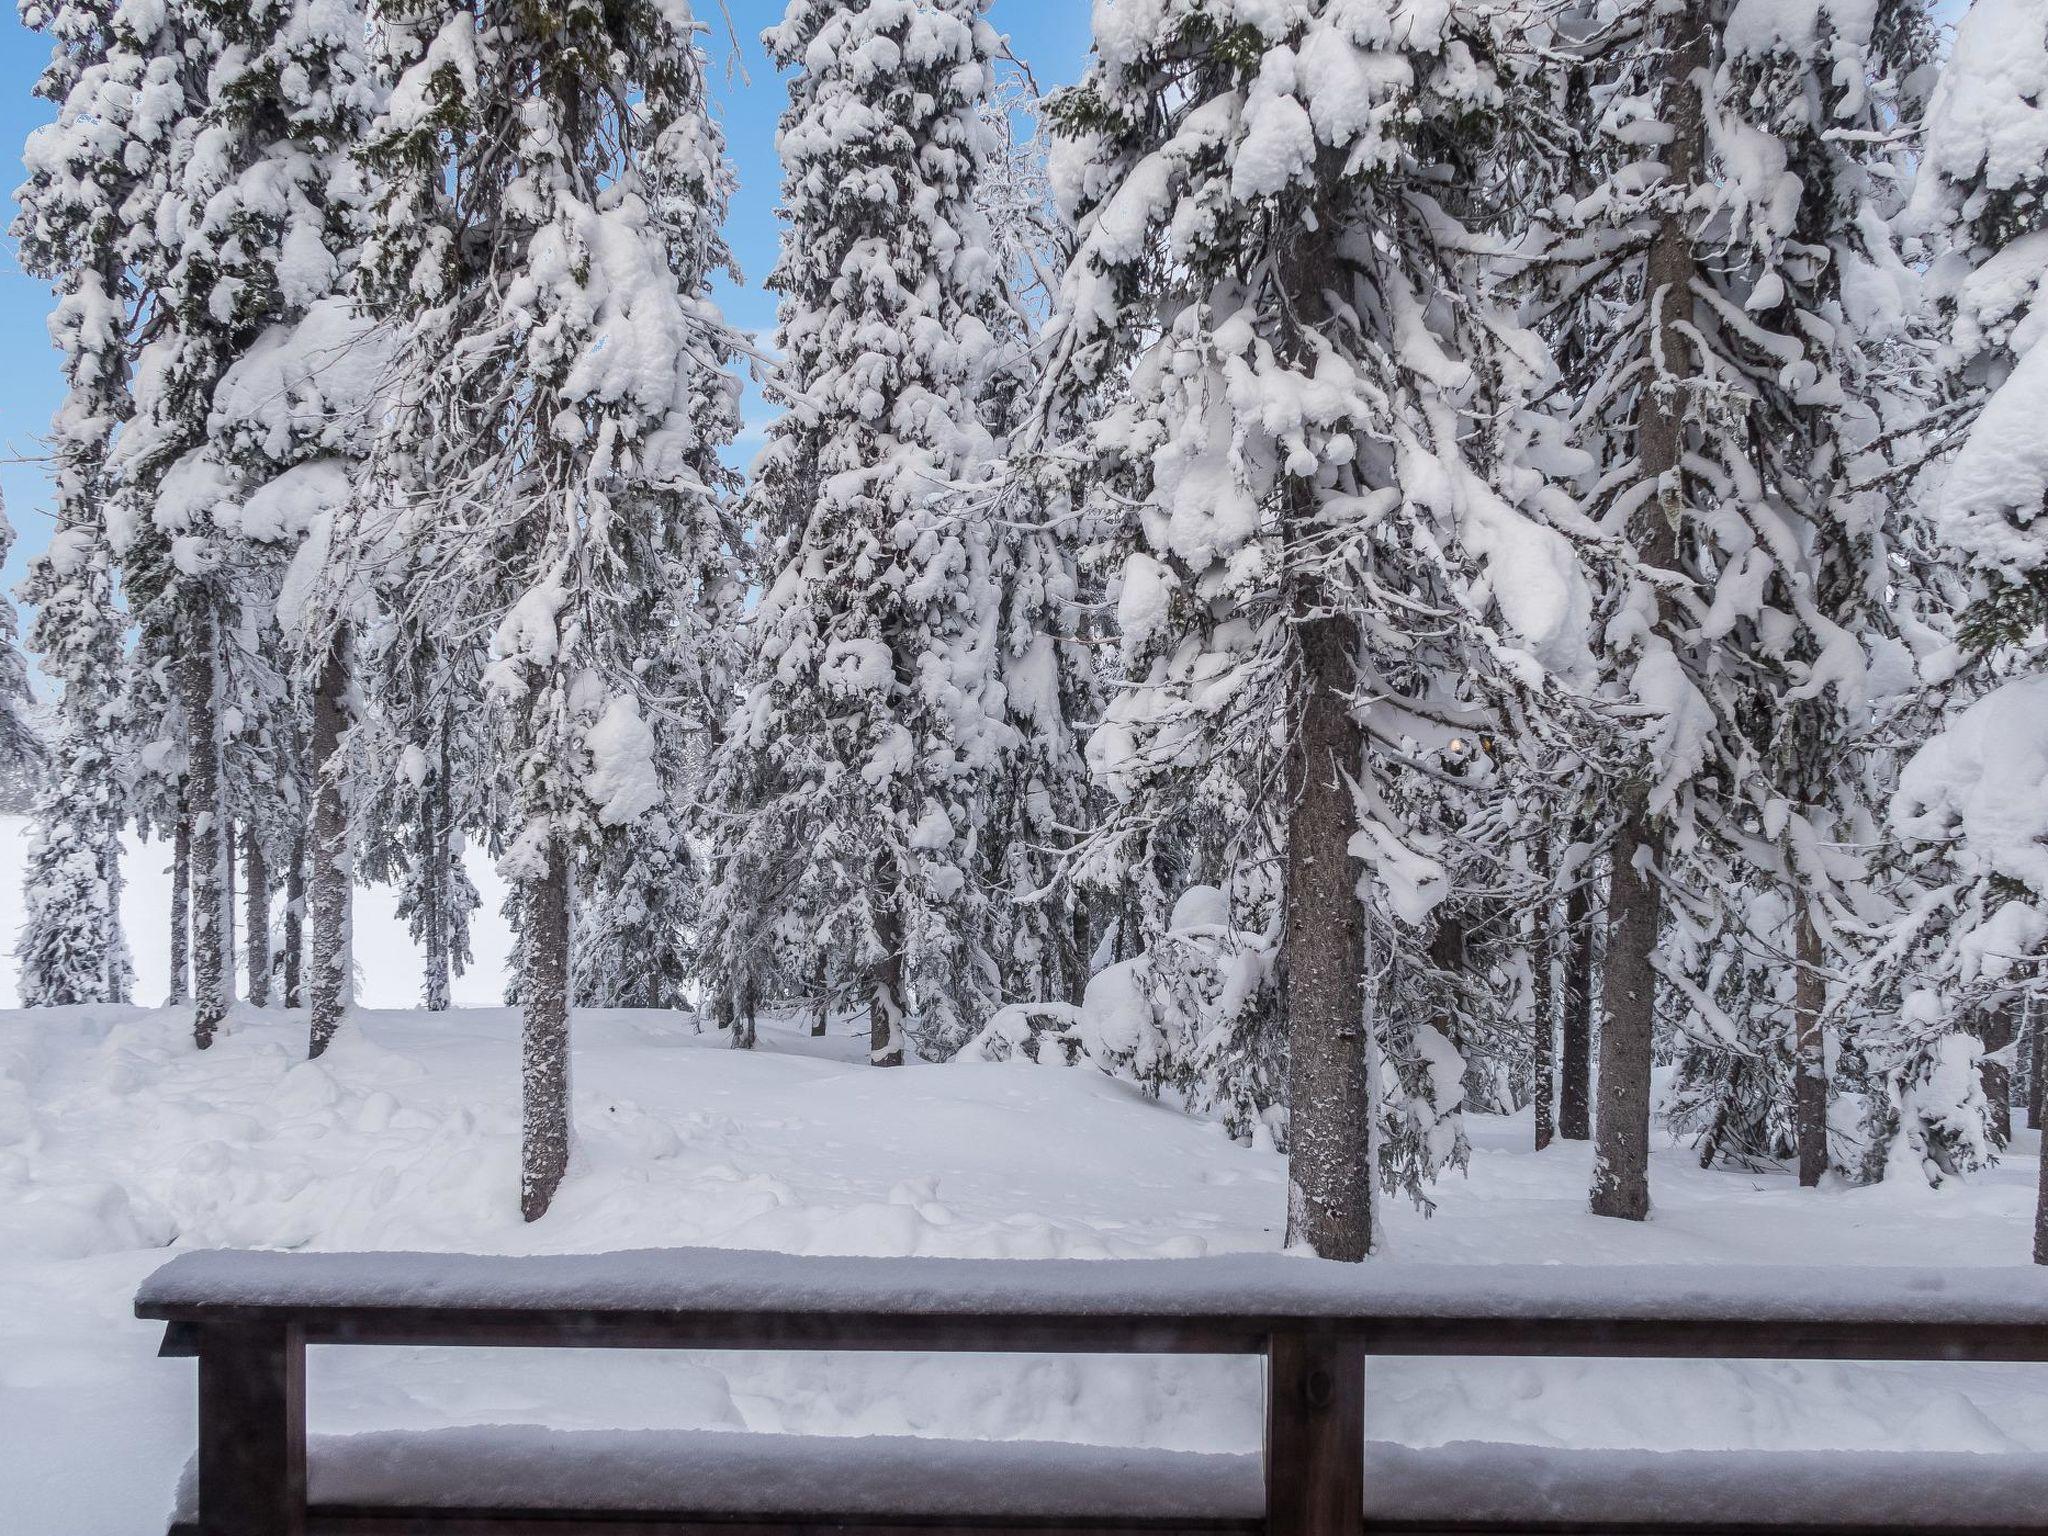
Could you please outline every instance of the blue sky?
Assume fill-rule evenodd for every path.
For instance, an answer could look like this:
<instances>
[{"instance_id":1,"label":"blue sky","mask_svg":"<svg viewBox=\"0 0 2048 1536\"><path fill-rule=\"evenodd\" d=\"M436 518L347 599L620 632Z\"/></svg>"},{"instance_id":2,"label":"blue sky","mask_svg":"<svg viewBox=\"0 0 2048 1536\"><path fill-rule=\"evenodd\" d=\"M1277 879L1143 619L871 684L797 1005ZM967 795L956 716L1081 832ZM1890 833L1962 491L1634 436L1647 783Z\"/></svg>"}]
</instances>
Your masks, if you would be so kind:
<instances>
[{"instance_id":1,"label":"blue sky","mask_svg":"<svg viewBox=\"0 0 2048 1536\"><path fill-rule=\"evenodd\" d=\"M773 324L773 298L760 286L775 261L779 174L772 136L784 99L783 86L759 45L758 32L781 17L781 0L699 0L698 11L713 27L707 42L713 65L715 94L741 185L730 213L729 236L747 283L720 295L729 317L738 326L765 331ZM0 459L0 490L20 539L0 575L9 592L25 571L26 557L46 544L51 526L49 478L38 459L43 434L61 394L61 381L45 325L50 293L42 282L21 272L12 239L0 239ZM994 0L990 17L1045 88L1073 81L1083 65L1088 41L1089 0ZM5 145L4 189L19 182L18 149L28 132L49 117L49 106L29 93L50 51L47 40L21 26L10 3L0 10L0 145ZM752 395L748 407L757 426L763 406Z\"/></svg>"}]
</instances>

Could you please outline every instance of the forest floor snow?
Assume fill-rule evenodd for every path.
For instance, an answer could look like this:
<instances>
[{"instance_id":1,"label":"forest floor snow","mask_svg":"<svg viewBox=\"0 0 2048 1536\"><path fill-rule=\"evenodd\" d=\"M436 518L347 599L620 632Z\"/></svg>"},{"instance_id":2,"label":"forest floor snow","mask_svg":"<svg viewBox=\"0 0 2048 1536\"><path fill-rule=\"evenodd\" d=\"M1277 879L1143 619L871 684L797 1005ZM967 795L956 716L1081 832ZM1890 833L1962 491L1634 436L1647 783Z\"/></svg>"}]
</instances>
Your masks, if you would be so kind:
<instances>
[{"instance_id":1,"label":"forest floor snow","mask_svg":"<svg viewBox=\"0 0 2048 1536\"><path fill-rule=\"evenodd\" d=\"M125 1536L160 1528L193 1438L193 1365L154 1357L159 1330L130 1316L133 1288L175 1248L220 1245L549 1252L695 1244L834 1254L1109 1258L1272 1249L1280 1243L1285 1165L1092 1071L1007 1063L870 1069L855 1033L820 1039L768 1022L759 1050L738 1053L679 1014L589 1011L576 1018L574 1165L549 1217L528 1227L516 1215L517 1017L512 1011L358 1012L320 1063L303 1061L304 1015L244 1010L208 1053L192 1049L186 1010L96 1008L0 1012L0 1532L8 1536ZM315 1349L309 1366L311 1427L324 1433L517 1421L566 1428L724 1429L1071 1441L1195 1451L1254 1451L1259 1443L1259 1365L1234 1359ZM1385 1359L1370 1366L1369 1434L1417 1446L1469 1439L1614 1448L2048 1450L2048 1367ZM2038 1138L2029 1131L2000 1167L1937 1191L1900 1185L1800 1191L1786 1175L1701 1171L1682 1146L1657 1153L1654 1219L1638 1226L1585 1213L1589 1148L1574 1142L1531 1153L1526 1116L1474 1120L1471 1169L1439 1183L1434 1217L1385 1201L1386 1260L2022 1264L2028 1251Z\"/></svg>"}]
</instances>

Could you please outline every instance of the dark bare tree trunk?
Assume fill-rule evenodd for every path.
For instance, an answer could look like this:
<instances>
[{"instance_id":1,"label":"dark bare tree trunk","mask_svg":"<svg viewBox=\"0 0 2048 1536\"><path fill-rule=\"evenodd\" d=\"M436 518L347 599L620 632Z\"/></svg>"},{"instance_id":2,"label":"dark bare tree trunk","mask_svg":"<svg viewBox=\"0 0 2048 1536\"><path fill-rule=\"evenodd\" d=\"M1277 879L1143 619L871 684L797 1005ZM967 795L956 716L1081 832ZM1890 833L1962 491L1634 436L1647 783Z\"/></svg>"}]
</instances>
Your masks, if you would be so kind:
<instances>
[{"instance_id":1,"label":"dark bare tree trunk","mask_svg":"<svg viewBox=\"0 0 2048 1536\"><path fill-rule=\"evenodd\" d=\"M813 982L814 1005L810 1034L814 1037L823 1037L827 1033L830 1010L830 999L825 977L821 972Z\"/></svg>"},{"instance_id":2,"label":"dark bare tree trunk","mask_svg":"<svg viewBox=\"0 0 2048 1536\"><path fill-rule=\"evenodd\" d=\"M421 855L424 864L421 920L424 936L423 1002L427 1011L444 1011L450 1006L449 879L450 838L448 825L449 797L446 789L449 766L445 726L434 781L422 802Z\"/></svg>"},{"instance_id":3,"label":"dark bare tree trunk","mask_svg":"<svg viewBox=\"0 0 2048 1536\"><path fill-rule=\"evenodd\" d=\"M1591 1066L1594 1008L1595 944L1595 912L1593 900L1593 860L1589 852L1584 863L1577 867L1573 886L1566 899L1565 970L1558 1133L1564 1139L1584 1141L1591 1138ZM1592 827L1580 825L1574 834L1576 844L1591 849Z\"/></svg>"},{"instance_id":4,"label":"dark bare tree trunk","mask_svg":"<svg viewBox=\"0 0 2048 1536\"><path fill-rule=\"evenodd\" d=\"M871 1065L890 1067L904 1064L904 998L901 923L893 905L877 914L876 929L883 956L872 969L869 980L870 1058Z\"/></svg>"},{"instance_id":5,"label":"dark bare tree trunk","mask_svg":"<svg viewBox=\"0 0 2048 1536\"><path fill-rule=\"evenodd\" d=\"M1602 989L1595 1162L1590 1205L1595 1214L1642 1221L1649 1212L1647 1168L1656 983L1654 956L1662 915L1654 870L1637 866L1653 857L1657 843L1644 815L1638 810L1624 823L1613 847L1608 896L1606 966Z\"/></svg>"},{"instance_id":6,"label":"dark bare tree trunk","mask_svg":"<svg viewBox=\"0 0 2048 1536\"><path fill-rule=\"evenodd\" d=\"M272 963L269 923L270 880L268 867L261 840L251 828L246 830L244 839L246 956L248 1001L255 1007L268 1007Z\"/></svg>"},{"instance_id":7,"label":"dark bare tree trunk","mask_svg":"<svg viewBox=\"0 0 2048 1536\"><path fill-rule=\"evenodd\" d=\"M1994 1145L2002 1149L2010 1144L2012 1128L2011 1106L2012 1092L2012 1069L2003 1055L2014 1043L2019 1033L2021 994L2013 993L1997 1002L1985 1015L1981 1036L1984 1053L1978 1064L1980 1081L1990 1112L1990 1129Z\"/></svg>"},{"instance_id":8,"label":"dark bare tree trunk","mask_svg":"<svg viewBox=\"0 0 2048 1536\"><path fill-rule=\"evenodd\" d=\"M1531 1091L1534 1119L1534 1148L1543 1151L1554 1139L1555 1051L1556 1019L1553 967L1556 942L1553 902L1541 902L1531 926L1531 939L1527 951L1531 968L1531 984L1533 1080Z\"/></svg>"},{"instance_id":9,"label":"dark bare tree trunk","mask_svg":"<svg viewBox=\"0 0 2048 1536\"><path fill-rule=\"evenodd\" d=\"M314 807L308 893L310 912L310 998L309 1057L320 1056L336 1036L350 1000L352 963L349 914L352 880L348 850L342 737L346 728L346 669L340 637L336 637L323 661L314 693L309 751L314 779Z\"/></svg>"},{"instance_id":10,"label":"dark bare tree trunk","mask_svg":"<svg viewBox=\"0 0 2048 1536\"><path fill-rule=\"evenodd\" d=\"M758 983L756 973L750 970L742 980L736 1010L731 1045L737 1048L751 1049L757 1044Z\"/></svg>"},{"instance_id":11,"label":"dark bare tree trunk","mask_svg":"<svg viewBox=\"0 0 2048 1536\"><path fill-rule=\"evenodd\" d=\"M285 883L285 906L283 916L283 941L285 949L283 963L284 1006L290 1010L303 1006L302 971L305 899L305 840L303 835L295 835L292 842Z\"/></svg>"},{"instance_id":12,"label":"dark bare tree trunk","mask_svg":"<svg viewBox=\"0 0 2048 1536\"><path fill-rule=\"evenodd\" d=\"M1298 736L1289 754L1285 932L1282 959L1289 1048L1289 1191L1286 1243L1305 1244L1321 1258L1362 1261L1372 1248L1372 1195L1363 908L1357 894L1359 871L1349 851L1358 816L1350 781L1362 768L1365 743L1347 698L1354 682L1356 636L1348 619L1316 615L1317 597L1305 588L1294 605L1303 679Z\"/></svg>"},{"instance_id":13,"label":"dark bare tree trunk","mask_svg":"<svg viewBox=\"0 0 2048 1536\"><path fill-rule=\"evenodd\" d=\"M1631 797L1611 857L1600 1036L1596 1152L1590 1204L1594 1214L1642 1221L1649 1211L1648 1142L1656 987L1654 956L1662 925L1656 867L1662 851L1662 835L1639 788ZM1682 385L1697 371L1686 332L1691 316L1695 262L1688 207L1672 206L1662 215L1646 256L1645 287L1652 320L1650 374L1640 389L1637 407L1638 459L1643 482L1658 489L1638 514L1649 523L1637 550L1645 567L1672 572L1680 562L1679 526L1685 514L1683 451L1689 395ZM1703 109L1698 82L1709 64L1707 21L1697 10L1686 8L1670 13L1662 25L1661 116L1671 127L1667 184L1684 192L1700 179L1703 145ZM1668 625L1661 591L1652 584L1646 593L1652 629L1662 634Z\"/></svg>"},{"instance_id":14,"label":"dark bare tree trunk","mask_svg":"<svg viewBox=\"0 0 2048 1536\"><path fill-rule=\"evenodd\" d=\"M2029 1129L2039 1129L2042 1123L2044 1054L2042 1037L2043 1029L2042 1011L2029 990L2023 997L2022 1009L2028 1045L2027 1125Z\"/></svg>"},{"instance_id":15,"label":"dark bare tree trunk","mask_svg":"<svg viewBox=\"0 0 2048 1536\"><path fill-rule=\"evenodd\" d=\"M190 934L189 903L191 879L191 824L189 815L183 810L181 800L181 809L175 824L170 912L170 978L168 1004L176 1007L188 1002L190 994Z\"/></svg>"},{"instance_id":16,"label":"dark bare tree trunk","mask_svg":"<svg viewBox=\"0 0 2048 1536\"><path fill-rule=\"evenodd\" d=\"M1366 1259L1374 1241L1365 911L1357 890L1361 872L1349 849L1359 821L1352 781L1364 771L1366 741L1350 700L1357 681L1358 634L1352 619L1335 609L1311 565L1324 509L1310 480L1290 475L1284 519L1295 675L1288 702L1294 733L1287 746L1282 1003L1288 1031L1289 1179L1285 1242L1307 1246L1320 1258L1354 1262ZM1324 220L1313 230L1290 230L1280 253L1281 352L1291 365L1309 371L1316 365L1315 332L1329 317L1334 297L1347 291L1349 272L1336 246L1334 221ZM1319 185L1338 185L1344 172L1339 158L1324 149L1315 168Z\"/></svg>"},{"instance_id":17,"label":"dark bare tree trunk","mask_svg":"<svg viewBox=\"0 0 2048 1536\"><path fill-rule=\"evenodd\" d=\"M2036 1265L2048 1265L2048 1152L2040 1158L2040 1168L2037 1184L2037 1204L2034 1235L2033 1260Z\"/></svg>"},{"instance_id":18,"label":"dark bare tree trunk","mask_svg":"<svg viewBox=\"0 0 2048 1536\"><path fill-rule=\"evenodd\" d=\"M523 1121L521 1176L521 1212L528 1223L544 1216L567 1169L570 1131L570 1078L569 1003L571 930L569 853L559 842L548 850L546 871L527 888L524 963L522 1061Z\"/></svg>"},{"instance_id":19,"label":"dark bare tree trunk","mask_svg":"<svg viewBox=\"0 0 2048 1536\"><path fill-rule=\"evenodd\" d=\"M225 813L221 768L214 615L201 594L185 599L185 655L178 667L187 727L187 800L190 820L194 1038L199 1049L209 1047L228 1012L233 990L229 884L228 824Z\"/></svg>"},{"instance_id":20,"label":"dark bare tree trunk","mask_svg":"<svg viewBox=\"0 0 2048 1536\"><path fill-rule=\"evenodd\" d=\"M1822 1026L1825 998L1821 941L1806 898L1802 893L1798 903L1796 942L1798 966L1795 977L1795 1125L1798 1149L1799 1181L1803 1187L1817 1187L1829 1163L1827 1123L1828 1087Z\"/></svg>"}]
</instances>

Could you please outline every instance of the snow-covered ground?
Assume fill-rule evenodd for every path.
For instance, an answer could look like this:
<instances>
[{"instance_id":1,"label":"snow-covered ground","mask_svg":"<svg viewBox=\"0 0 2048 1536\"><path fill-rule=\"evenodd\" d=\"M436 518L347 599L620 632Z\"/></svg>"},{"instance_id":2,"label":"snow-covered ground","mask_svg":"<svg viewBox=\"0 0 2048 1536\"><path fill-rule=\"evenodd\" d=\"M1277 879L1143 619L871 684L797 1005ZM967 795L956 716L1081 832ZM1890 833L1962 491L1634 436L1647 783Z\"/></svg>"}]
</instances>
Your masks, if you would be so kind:
<instances>
[{"instance_id":1,"label":"snow-covered ground","mask_svg":"<svg viewBox=\"0 0 2048 1536\"><path fill-rule=\"evenodd\" d=\"M507 1011L361 1012L321 1063L303 1062L303 1015L242 1015L210 1052L193 1051L182 1011L95 1009L0 1013L0 1532L134 1535L162 1519L194 1433L192 1363L155 1359L157 1331L128 1317L133 1287L175 1247L236 1244L537 1252L703 1244L815 1253L1125 1257L1273 1248L1279 1242L1283 1165L1090 1071L1007 1063L868 1069L856 1033L816 1041L770 1022L757 1052L733 1052L677 1014L589 1013L576 1019L576 1161L551 1215L529 1228L516 1217L516 1017ZM314 1350L310 1418L320 1432L487 1422L1051 1439L1204 1451L1256 1449L1260 1392L1255 1361L1194 1359L417 1351ZM2048 1373L2034 1367L1388 1360L1370 1365L1369 1432L1420 1446L1465 1439L1644 1448L2048 1450ZM1937 1192L1905 1185L1799 1192L1788 1178L1699 1171L1681 1148L1658 1155L1656 1219L1639 1227L1585 1213L1588 1149L1567 1143L1536 1156L1525 1117L1477 1122L1472 1172L1442 1183L1434 1219L1390 1203L1388 1259L2019 1264L2027 1255L2036 1137L1993 1172Z\"/></svg>"}]
</instances>

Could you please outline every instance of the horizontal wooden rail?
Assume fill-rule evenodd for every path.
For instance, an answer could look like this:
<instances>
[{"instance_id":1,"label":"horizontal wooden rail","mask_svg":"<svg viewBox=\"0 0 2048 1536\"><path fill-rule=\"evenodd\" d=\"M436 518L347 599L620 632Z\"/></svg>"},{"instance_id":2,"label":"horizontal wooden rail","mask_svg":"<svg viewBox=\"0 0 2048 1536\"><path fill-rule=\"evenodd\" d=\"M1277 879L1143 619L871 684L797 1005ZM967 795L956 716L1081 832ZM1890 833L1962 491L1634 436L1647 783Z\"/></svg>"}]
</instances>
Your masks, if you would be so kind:
<instances>
[{"instance_id":1,"label":"horizontal wooden rail","mask_svg":"<svg viewBox=\"0 0 2048 1536\"><path fill-rule=\"evenodd\" d=\"M1743 1528L1898 1534L1931 1526L1785 1520L1697 1524L1669 1511L1649 1523L1495 1512L1464 1520L1414 1511L1365 1514L1364 1356L1539 1356L2048 1362L2048 1278L2033 1268L1991 1271L1519 1266L1333 1265L1266 1254L1186 1261L1065 1262L817 1259L696 1249L548 1258L386 1254L190 1253L165 1266L138 1292L136 1314L168 1323L162 1352L199 1358L200 1422L195 1520L173 1527L200 1536L293 1536L322 1531L709 1533L864 1531L874 1536L959 1530L1269 1532L1272 1536L1577 1531L1668 1536ZM551 1509L332 1500L307 1507L303 1348L308 1344L702 1349L1259 1354L1267 1359L1266 1428L1255 1510L981 1512ZM1948 1525L1949 1530L2048 1532L2048 1499L2037 1523Z\"/></svg>"}]
</instances>

